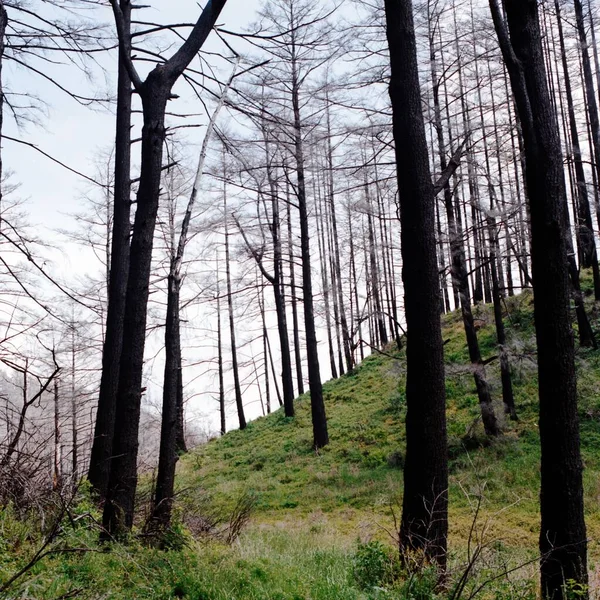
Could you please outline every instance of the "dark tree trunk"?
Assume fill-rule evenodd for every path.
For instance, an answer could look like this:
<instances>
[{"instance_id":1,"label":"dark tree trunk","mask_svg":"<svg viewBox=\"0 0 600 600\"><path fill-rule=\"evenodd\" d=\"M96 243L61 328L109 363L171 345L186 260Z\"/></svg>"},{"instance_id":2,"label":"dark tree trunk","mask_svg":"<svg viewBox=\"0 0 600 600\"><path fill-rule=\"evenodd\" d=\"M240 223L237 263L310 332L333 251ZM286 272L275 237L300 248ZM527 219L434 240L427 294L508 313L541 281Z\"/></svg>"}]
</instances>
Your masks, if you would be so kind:
<instances>
[{"instance_id":1,"label":"dark tree trunk","mask_svg":"<svg viewBox=\"0 0 600 600\"><path fill-rule=\"evenodd\" d=\"M161 431L159 461L154 500L151 528L165 531L170 525L174 492L175 471L179 456L177 449L179 407L178 396L178 390L181 374L180 315L179 317L180 277L172 272L168 278L168 290L167 309L165 325L165 358Z\"/></svg>"},{"instance_id":2,"label":"dark tree trunk","mask_svg":"<svg viewBox=\"0 0 600 600\"><path fill-rule=\"evenodd\" d=\"M300 343L300 334L298 313L297 306L297 296L295 272L295 260L293 248L293 240L290 201L288 189L287 208L288 234L288 250L290 274L291 301L292 309L292 321L296 375L299 395L304 394L304 384L302 368L302 357Z\"/></svg>"},{"instance_id":3,"label":"dark tree trunk","mask_svg":"<svg viewBox=\"0 0 600 600\"><path fill-rule=\"evenodd\" d=\"M273 276L271 283L273 290L277 319L282 365L282 379L284 410L286 417L293 417L295 413L294 408L294 391L291 358L285 301L281 232L281 223L278 192L270 161L269 142L267 127L263 125L263 136L265 141L268 179L271 198L272 216L271 233L274 256Z\"/></svg>"},{"instance_id":4,"label":"dark tree trunk","mask_svg":"<svg viewBox=\"0 0 600 600\"><path fill-rule=\"evenodd\" d=\"M294 149L296 165L297 187L297 198L299 211L300 225L302 271L302 282L303 300L309 382L311 401L311 411L313 430L313 445L316 450L323 447L329 443L327 424L318 357L318 346L314 319L309 227L304 166L303 148L299 96L299 86L296 73L296 68L293 58L292 63L292 103L294 119Z\"/></svg>"},{"instance_id":5,"label":"dark tree trunk","mask_svg":"<svg viewBox=\"0 0 600 600\"><path fill-rule=\"evenodd\" d=\"M392 104L402 235L403 274L407 331L407 379L406 392L408 411L406 420L407 450L404 474L404 493L400 542L402 550L421 549L444 570L446 563L447 533L447 488L448 484L443 353L440 318L440 291L436 252L435 229L435 206L422 111L411 0L385 0L387 32L391 64L390 97Z\"/></svg>"},{"instance_id":6,"label":"dark tree trunk","mask_svg":"<svg viewBox=\"0 0 600 600\"><path fill-rule=\"evenodd\" d=\"M504 59L508 68L516 104L522 126L526 159L526 175L531 217L534 310L538 351L538 365L540 408L539 428L541 443L541 523L540 538L542 595L546 600L557 600L563 597L565 581L573 580L587 587L587 547L583 503L582 465L580 449L574 345L569 316L569 276L567 259L569 231L565 221L566 195L562 157L556 115L552 108L543 60L537 0L506 0L505 4L510 34L509 38L497 0L489 0Z\"/></svg>"},{"instance_id":7,"label":"dark tree trunk","mask_svg":"<svg viewBox=\"0 0 600 600\"><path fill-rule=\"evenodd\" d=\"M119 368L122 349L128 274L129 270L131 191L131 118L132 96L130 77L121 56L119 61L116 116L115 173L110 272L108 292L108 304L102 362L102 370L93 444L91 452L88 478L95 492L103 499L106 495L110 471L119 377ZM125 32L129 41L131 6L129 0L122 0L120 3L125 25ZM131 52L129 42L119 52Z\"/></svg>"},{"instance_id":8,"label":"dark tree trunk","mask_svg":"<svg viewBox=\"0 0 600 600\"><path fill-rule=\"evenodd\" d=\"M119 537L129 532L133 524L135 493L137 482L138 433L142 390L142 376L146 330L146 320L153 241L160 187L163 145L165 137L164 119L169 88L160 71L153 71L141 97L144 109L144 124L142 134L142 149L141 172L130 254L130 263L125 310L124 328L111 466L107 497L104 509L103 524L108 534Z\"/></svg>"},{"instance_id":9,"label":"dark tree trunk","mask_svg":"<svg viewBox=\"0 0 600 600\"><path fill-rule=\"evenodd\" d=\"M492 279L493 306L499 352L501 377L502 391L505 414L510 415L511 420L518 420L515 404L508 354L506 348L506 337L503 319L502 300L496 267L496 250L498 246L497 239L497 225L495 220L492 216L488 216L488 225L490 241L490 260Z\"/></svg>"},{"instance_id":10,"label":"dark tree trunk","mask_svg":"<svg viewBox=\"0 0 600 600\"><path fill-rule=\"evenodd\" d=\"M232 367L234 382L234 390L236 407L238 416L239 428L243 430L247 425L244 410L237 356L237 350L235 329L232 291L228 224L227 201L227 194L224 186L224 212L225 234L225 266L226 276L227 296L232 363Z\"/></svg>"},{"instance_id":11,"label":"dark tree trunk","mask_svg":"<svg viewBox=\"0 0 600 600\"><path fill-rule=\"evenodd\" d=\"M155 67L142 82L125 52L120 59L127 64L129 75L142 101L143 119L141 146L141 168L130 253L130 265L125 305L122 352L120 362L111 467L103 518L104 531L102 537L122 537L130 531L133 524L135 496L137 485L137 466L139 422L140 417L147 308L154 233L160 192L163 146L165 139L165 118L166 106L174 84L197 54L211 31L224 5L226 0L209 0L186 41L168 61ZM123 14L115 0L112 5L117 25L121 50L131 42L123 26Z\"/></svg>"}]
</instances>

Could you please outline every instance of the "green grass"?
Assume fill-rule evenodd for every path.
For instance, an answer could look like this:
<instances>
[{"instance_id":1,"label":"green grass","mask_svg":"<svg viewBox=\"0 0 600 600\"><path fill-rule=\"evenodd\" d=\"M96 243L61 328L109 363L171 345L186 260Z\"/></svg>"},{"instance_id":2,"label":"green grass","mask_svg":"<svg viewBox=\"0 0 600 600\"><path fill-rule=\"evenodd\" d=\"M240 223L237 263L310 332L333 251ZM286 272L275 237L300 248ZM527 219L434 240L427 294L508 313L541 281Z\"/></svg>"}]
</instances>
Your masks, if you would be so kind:
<instances>
[{"instance_id":1,"label":"green grass","mask_svg":"<svg viewBox=\"0 0 600 600\"><path fill-rule=\"evenodd\" d=\"M65 534L70 543L92 551L50 556L37 566L13 597L51 599L78 588L85 598L141 598L334 600L380 598L432 598L426 580L420 593L417 580L401 578L395 585L385 583L386 591L362 589L352 572L359 541L375 539L391 545L392 512L399 513L405 445L405 353L391 350L370 356L352 373L323 385L331 443L316 454L313 450L309 397L296 400L297 417L287 420L280 411L250 423L245 431L234 431L191 452L180 461L178 517L192 528L193 517L206 511L227 515L242 494L252 494L257 503L250 524L232 546L185 537L187 541L179 551L160 552L135 543L97 551L95 529L83 527ZM484 436L460 315L454 313L443 317L447 379L446 385L450 460L450 549L451 579L461 572L470 531L473 539L489 543L486 561L474 572L476 582L494 575L505 561L520 565L535 557L539 522L539 438L537 430L537 377L531 293L506 300L506 324L519 422L503 421L503 438L491 442ZM600 556L600 353L581 349L577 356L586 508L592 570ZM0 518L0 582L17 569L39 544L39 538L5 509ZM535 566L526 566L511 583L501 578L482 596L497 599L535 597ZM493 315L488 307L476 307L475 316L483 358L496 355ZM486 367L498 415L502 415L498 360ZM476 507L479 515L472 529Z\"/></svg>"}]
</instances>

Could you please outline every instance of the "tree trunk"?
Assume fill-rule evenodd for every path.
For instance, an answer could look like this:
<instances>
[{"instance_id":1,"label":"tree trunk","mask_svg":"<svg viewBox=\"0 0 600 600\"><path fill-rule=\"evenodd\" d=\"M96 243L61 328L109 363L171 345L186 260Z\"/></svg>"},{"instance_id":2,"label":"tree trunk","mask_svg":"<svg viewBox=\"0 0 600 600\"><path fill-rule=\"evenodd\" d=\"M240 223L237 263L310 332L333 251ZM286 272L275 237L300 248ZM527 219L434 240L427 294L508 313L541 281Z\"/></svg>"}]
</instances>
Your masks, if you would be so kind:
<instances>
[{"instance_id":1,"label":"tree trunk","mask_svg":"<svg viewBox=\"0 0 600 600\"><path fill-rule=\"evenodd\" d=\"M272 215L271 234L273 245L274 260L272 283L276 312L282 364L282 379L284 410L286 417L293 417L295 413L294 408L294 393L291 357L285 300L282 250L281 231L281 223L278 191L272 169L268 133L265 123L263 126L263 137L265 141L267 168L267 175L271 199Z\"/></svg>"},{"instance_id":2,"label":"tree trunk","mask_svg":"<svg viewBox=\"0 0 600 600\"><path fill-rule=\"evenodd\" d=\"M509 37L497 0L489 0L503 55L509 72L516 104L522 126L526 158L526 176L531 218L534 311L538 351L538 365L540 408L539 426L541 445L541 523L540 538L542 595L546 600L557 600L563 597L565 581L573 580L587 588L587 547L583 503L582 467L580 449L574 345L569 316L569 276L567 259L568 245L566 239L569 234L565 221L566 191L557 120L551 103L543 60L537 0L505 0L506 11L510 33Z\"/></svg>"},{"instance_id":3,"label":"tree trunk","mask_svg":"<svg viewBox=\"0 0 600 600\"><path fill-rule=\"evenodd\" d=\"M231 271L229 241L227 205L227 193L224 183L224 203L223 207L224 211L225 237L225 260L228 312L229 318L230 340L232 359L232 367L234 382L234 388L236 407L238 416L239 428L242 430L246 428L247 424L244 411L239 372L237 357L237 350L235 329L231 277Z\"/></svg>"},{"instance_id":4,"label":"tree trunk","mask_svg":"<svg viewBox=\"0 0 600 600\"><path fill-rule=\"evenodd\" d=\"M89 465L88 478L95 492L101 498L105 498L108 484L111 462L119 377L119 368L123 342L124 322L130 251L131 172L131 116L132 100L131 81L121 55L119 61L116 116L115 172L110 272L110 283L108 289L108 304L102 360L102 370L94 436ZM125 31L128 41L130 33L131 5L129 0L122 0L120 4L124 19ZM129 41L119 52L130 52L131 46Z\"/></svg>"},{"instance_id":5,"label":"tree trunk","mask_svg":"<svg viewBox=\"0 0 600 600\"><path fill-rule=\"evenodd\" d=\"M178 390L181 374L181 357L179 301L181 280L172 268L168 278L168 288L167 309L165 325L165 358L160 446L159 461L154 500L151 528L160 531L166 531L170 525L172 510L176 466L179 457L177 447L179 407L178 398Z\"/></svg>"},{"instance_id":6,"label":"tree trunk","mask_svg":"<svg viewBox=\"0 0 600 600\"><path fill-rule=\"evenodd\" d=\"M307 356L311 402L311 411L313 430L313 448L318 449L327 445L329 441L318 355L318 346L314 319L309 226L305 180L303 146L300 111L299 86L295 62L292 58L292 80L291 84L294 131L294 150L296 166L297 186L297 197L300 221L302 272L302 283L304 316L306 336ZM293 48L291 56L295 56Z\"/></svg>"},{"instance_id":7,"label":"tree trunk","mask_svg":"<svg viewBox=\"0 0 600 600\"><path fill-rule=\"evenodd\" d=\"M490 241L490 260L492 279L493 306L499 352L502 390L503 399L505 414L510 415L511 420L518 420L515 404L508 355L506 348L506 337L503 319L502 308L502 300L496 267L497 231L497 225L495 219L491 216L487 217Z\"/></svg>"},{"instance_id":8,"label":"tree trunk","mask_svg":"<svg viewBox=\"0 0 600 600\"><path fill-rule=\"evenodd\" d=\"M302 356L300 342L300 334L297 304L296 279L295 276L295 260L293 248L293 240L290 201L288 188L287 198L288 196L287 209L288 233L288 252L289 260L292 315L293 338L294 344L295 363L296 375L299 395L304 394L304 384L302 368Z\"/></svg>"},{"instance_id":9,"label":"tree trunk","mask_svg":"<svg viewBox=\"0 0 600 600\"><path fill-rule=\"evenodd\" d=\"M167 99L170 90L159 70L151 73L151 84L145 87L141 96L144 110L144 123L142 133L142 151L140 180L130 253L130 263L125 310L124 327L114 435L109 483L103 518L104 529L112 536L121 537L129 532L133 524L135 493L137 485L137 469L138 435L142 389L142 377L146 331L146 318L154 232L158 207L161 177L163 145L165 138L165 126L164 122Z\"/></svg>"},{"instance_id":10,"label":"tree trunk","mask_svg":"<svg viewBox=\"0 0 600 600\"><path fill-rule=\"evenodd\" d=\"M402 234L403 274L407 331L407 375L406 394L408 411L406 421L407 449L404 476L404 493L400 540L402 550L421 549L445 571L447 540L447 489L448 485L444 371L440 316L440 291L435 238L435 204L425 135L418 73L416 45L411 0L385 0L387 32L391 64L390 95L392 106Z\"/></svg>"}]
</instances>

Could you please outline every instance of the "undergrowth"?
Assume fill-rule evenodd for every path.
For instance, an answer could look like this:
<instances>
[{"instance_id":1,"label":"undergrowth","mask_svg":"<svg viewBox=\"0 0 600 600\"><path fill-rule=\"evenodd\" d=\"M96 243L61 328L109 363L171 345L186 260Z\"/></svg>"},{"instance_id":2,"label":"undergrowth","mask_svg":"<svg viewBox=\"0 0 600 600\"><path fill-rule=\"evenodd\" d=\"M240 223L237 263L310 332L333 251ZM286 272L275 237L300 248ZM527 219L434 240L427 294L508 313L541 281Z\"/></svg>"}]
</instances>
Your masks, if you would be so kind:
<instances>
[{"instance_id":1,"label":"undergrowth","mask_svg":"<svg viewBox=\"0 0 600 600\"><path fill-rule=\"evenodd\" d=\"M443 318L447 378L446 382L450 469L450 570L445 586L440 588L428 567L409 573L396 559L391 511L400 501L405 450L404 421L406 413L404 352L391 349L369 356L352 373L323 385L331 443L316 454L312 449L309 399L303 396L296 401L297 417L289 420L280 411L250 423L245 431L234 431L191 452L179 462L178 481L179 495L177 509L177 549L165 552L150 548L134 536L128 545L97 545L99 516L84 493L77 502L75 525L66 517L56 552L49 554L3 596L7 598L173 599L216 600L326 600L454 598L533 599L537 595L536 554L539 520L539 438L537 428L537 373L531 293L526 292L505 302L505 318L519 422L503 420L503 436L492 442L484 436L460 315L453 313ZM577 358L586 509L593 586L600 549L600 352L579 349ZM0 586L35 554L44 538L38 514L23 518L8 506L0 510ZM255 509L250 523L232 543L201 535L203 515L224 514L234 509L240 497L252 497ZM498 415L503 415L493 316L488 306L474 308L481 346ZM460 596L456 588L475 546L482 551ZM595 328L599 326L597 312L593 312Z\"/></svg>"}]
</instances>

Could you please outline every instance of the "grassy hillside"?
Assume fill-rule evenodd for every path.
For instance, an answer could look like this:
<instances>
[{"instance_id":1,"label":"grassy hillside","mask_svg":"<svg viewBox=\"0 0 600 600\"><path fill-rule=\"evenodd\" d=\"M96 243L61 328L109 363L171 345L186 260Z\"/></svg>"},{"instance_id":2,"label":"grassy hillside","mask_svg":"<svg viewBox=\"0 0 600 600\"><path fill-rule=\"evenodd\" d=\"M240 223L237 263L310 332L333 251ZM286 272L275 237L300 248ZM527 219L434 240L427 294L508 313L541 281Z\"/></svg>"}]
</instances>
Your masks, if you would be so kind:
<instances>
[{"instance_id":1,"label":"grassy hillside","mask_svg":"<svg viewBox=\"0 0 600 600\"><path fill-rule=\"evenodd\" d=\"M81 551L47 556L8 597L33 598L85 597L94 598L341 600L377 598L433 598L431 578L426 571L416 578L398 572L387 549L393 547L394 513L399 514L405 446L404 352L389 350L369 356L353 373L324 385L331 444L317 454L311 448L310 400L304 396L297 400L297 418L287 420L280 411L252 422L244 432L234 431L190 453L180 461L178 517L182 523L173 538L176 549L165 553L145 547L141 541L96 552L96 530L89 519L81 518L86 525L66 527L60 543ZM537 418L535 347L530 293L506 301L506 317L519 422L503 421L504 436L491 443L484 435L460 317L454 313L444 318L450 453L450 588L464 570L467 553L479 544L485 547L464 597L479 584L498 575L507 566L526 565L509 577L494 579L477 597L501 598L535 598L535 561L538 530L539 446ZM578 356L580 407L587 517L593 585L600 552L600 353L580 349ZM39 546L39 537L6 510L0 513L0 582L16 571ZM228 515L241 498L254 498L255 510L240 538L230 545L188 533L201 530L205 515ZM496 355L493 315L487 306L475 310L484 358ZM488 371L498 414L502 414L498 360L491 360ZM94 515L94 509L84 501L77 506L78 515Z\"/></svg>"},{"instance_id":2,"label":"grassy hillside","mask_svg":"<svg viewBox=\"0 0 600 600\"><path fill-rule=\"evenodd\" d=\"M337 533L356 537L358 529L377 535L379 520L383 525L391 503L397 500L402 484L402 468L405 449L404 428L405 407L404 388L405 366L404 353L392 351L370 355L353 373L324 385L331 443L317 454L311 450L310 399L304 396L298 400L296 419L286 419L280 411L251 423L245 431L234 431L198 449L181 462L180 485L207 491L213 504L228 506L244 491L254 494L258 503L254 521L265 525L283 523L294 529L327 523L335 526ZM481 496L483 516L493 518L494 531L508 544L535 548L538 522L539 440L537 429L537 372L535 362L535 346L530 293L526 293L507 302L507 332L512 356L513 378L519 422L503 421L504 436L491 444L484 434L460 316L454 312L444 318L451 479L450 496L452 543L460 546L468 531L474 500ZM600 355L591 351L580 351L578 358L582 440L584 458L588 525L592 535L600 536ZM492 358L496 354L493 316L487 306L475 309L483 358ZM503 415L498 360L494 360L487 368L498 415Z\"/></svg>"}]
</instances>

